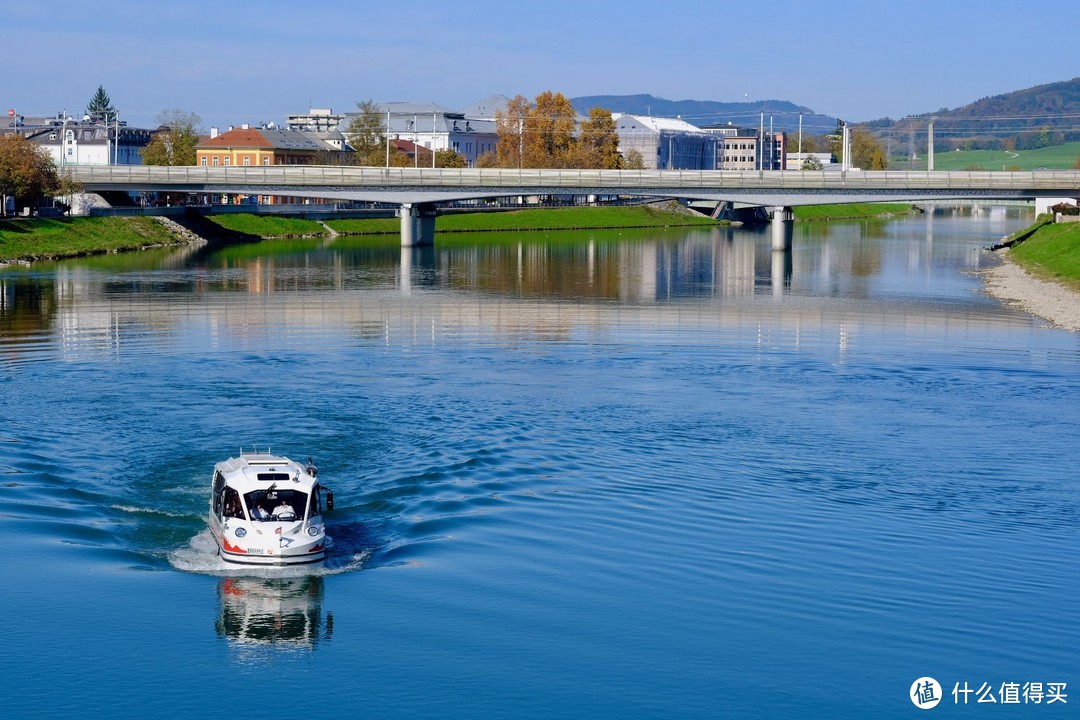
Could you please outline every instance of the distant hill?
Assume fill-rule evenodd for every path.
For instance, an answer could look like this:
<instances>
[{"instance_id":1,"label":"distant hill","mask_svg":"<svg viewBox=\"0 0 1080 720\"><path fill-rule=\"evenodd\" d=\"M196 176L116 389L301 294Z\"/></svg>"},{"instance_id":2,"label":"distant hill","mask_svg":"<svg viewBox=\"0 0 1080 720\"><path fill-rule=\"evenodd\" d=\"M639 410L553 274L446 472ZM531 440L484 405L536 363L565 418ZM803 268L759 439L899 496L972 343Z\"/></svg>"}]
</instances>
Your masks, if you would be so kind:
<instances>
[{"instance_id":1,"label":"distant hill","mask_svg":"<svg viewBox=\"0 0 1080 720\"><path fill-rule=\"evenodd\" d=\"M570 102L578 113L586 116L593 107L600 107L613 112L637 115L674 118L678 117L698 127L732 124L741 127L757 128L761 124L763 112L765 128L792 133L799 131L799 115L802 114L803 132L807 135L818 135L834 131L838 123L835 117L817 114L810 109L787 101L771 100L732 103L715 101L691 100L672 101L647 94L632 95L600 95L572 98Z\"/></svg>"},{"instance_id":2,"label":"distant hill","mask_svg":"<svg viewBox=\"0 0 1080 720\"><path fill-rule=\"evenodd\" d=\"M935 148L943 150L1030 150L1080 141L1080 81L1079 77L1071 80L1046 84L978 100L962 107L909 116L899 120L888 118L863 123L895 150L910 146L910 152L925 144L928 118L935 117ZM765 128L793 133L798 130L800 113L805 136L831 133L836 129L837 119L787 101L767 100L748 102L727 102L696 100L669 100L646 94L632 95L598 95L573 98L570 103L583 116L596 106L615 112L673 118L679 117L696 126L725 125L758 128L763 112Z\"/></svg>"},{"instance_id":3,"label":"distant hill","mask_svg":"<svg viewBox=\"0 0 1080 720\"><path fill-rule=\"evenodd\" d=\"M953 110L944 108L938 111L896 121L887 119L866 123L880 134L902 138L914 132L925 135L928 118L934 117L935 147L953 150L1028 150L1059 145L1080 140L1080 77L1068 81L1056 82L985 98Z\"/></svg>"}]
</instances>

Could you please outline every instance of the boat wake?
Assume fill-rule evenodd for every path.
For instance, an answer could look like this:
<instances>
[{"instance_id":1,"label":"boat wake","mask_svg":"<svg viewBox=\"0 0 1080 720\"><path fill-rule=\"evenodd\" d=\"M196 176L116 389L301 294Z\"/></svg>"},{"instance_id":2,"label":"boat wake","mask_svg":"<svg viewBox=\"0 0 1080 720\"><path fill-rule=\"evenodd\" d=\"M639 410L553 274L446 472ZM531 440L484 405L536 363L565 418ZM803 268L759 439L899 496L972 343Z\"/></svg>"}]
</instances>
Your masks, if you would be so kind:
<instances>
[{"instance_id":1,"label":"boat wake","mask_svg":"<svg viewBox=\"0 0 1080 720\"><path fill-rule=\"evenodd\" d=\"M225 562L218 554L216 543L209 529L205 529L190 540L188 546L177 549L168 554L169 563L176 569L185 572L217 576L241 576L275 578L336 575L361 570L373 552L369 549L339 554L333 553L333 545L330 554L321 566L270 567L240 566Z\"/></svg>"}]
</instances>

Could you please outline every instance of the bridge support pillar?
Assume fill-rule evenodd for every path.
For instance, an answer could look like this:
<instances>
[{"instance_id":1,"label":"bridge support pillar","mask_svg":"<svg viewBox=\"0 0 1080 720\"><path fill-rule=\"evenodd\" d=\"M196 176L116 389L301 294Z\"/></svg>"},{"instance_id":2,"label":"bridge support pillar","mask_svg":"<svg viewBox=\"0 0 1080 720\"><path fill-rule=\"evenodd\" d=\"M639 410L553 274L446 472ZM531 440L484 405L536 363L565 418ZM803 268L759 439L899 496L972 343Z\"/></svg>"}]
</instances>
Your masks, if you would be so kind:
<instances>
[{"instance_id":1,"label":"bridge support pillar","mask_svg":"<svg viewBox=\"0 0 1080 720\"><path fill-rule=\"evenodd\" d=\"M771 218L772 246L773 250L790 250L792 241L792 212L790 208L778 206L771 209Z\"/></svg>"},{"instance_id":2,"label":"bridge support pillar","mask_svg":"<svg viewBox=\"0 0 1080 720\"><path fill-rule=\"evenodd\" d=\"M435 206L430 204L415 204L407 203L400 207L399 214L401 225L401 247L408 247L429 246L434 244L435 219L436 215Z\"/></svg>"}]
</instances>

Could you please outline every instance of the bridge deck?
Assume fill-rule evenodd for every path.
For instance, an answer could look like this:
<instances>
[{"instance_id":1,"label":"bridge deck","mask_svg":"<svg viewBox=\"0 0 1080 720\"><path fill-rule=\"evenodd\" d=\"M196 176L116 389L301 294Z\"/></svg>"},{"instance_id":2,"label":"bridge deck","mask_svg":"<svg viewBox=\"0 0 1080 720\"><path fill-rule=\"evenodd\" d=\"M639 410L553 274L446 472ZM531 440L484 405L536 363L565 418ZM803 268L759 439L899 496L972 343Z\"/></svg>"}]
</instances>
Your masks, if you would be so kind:
<instances>
[{"instance_id":1,"label":"bridge deck","mask_svg":"<svg viewBox=\"0 0 1080 720\"><path fill-rule=\"evenodd\" d=\"M839 202L908 201L931 199L1033 199L1037 197L1080 197L1080 171L991 172L987 171L702 171L383 168L309 165L242 167L165 166L69 166L73 179L89 191L112 190L229 193L301 196L386 202L402 204L517 195L558 194L641 195L711 200L730 200L762 205L795 205Z\"/></svg>"}]
</instances>

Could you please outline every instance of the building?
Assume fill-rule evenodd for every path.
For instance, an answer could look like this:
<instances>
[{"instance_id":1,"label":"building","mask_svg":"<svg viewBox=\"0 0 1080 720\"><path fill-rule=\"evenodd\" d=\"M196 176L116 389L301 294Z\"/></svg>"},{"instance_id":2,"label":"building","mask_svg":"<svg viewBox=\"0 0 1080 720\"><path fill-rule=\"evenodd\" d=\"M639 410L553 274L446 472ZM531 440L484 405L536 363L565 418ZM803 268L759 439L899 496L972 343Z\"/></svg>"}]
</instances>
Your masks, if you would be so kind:
<instances>
[{"instance_id":1,"label":"building","mask_svg":"<svg viewBox=\"0 0 1080 720\"><path fill-rule=\"evenodd\" d=\"M305 164L327 164L327 154L341 152L339 148L303 132L273 127L250 128L247 124L237 128L232 128L221 134L213 127L210 138L200 142L196 149L196 164L213 167L290 165Z\"/></svg>"},{"instance_id":2,"label":"building","mask_svg":"<svg viewBox=\"0 0 1080 720\"><path fill-rule=\"evenodd\" d=\"M746 171L763 170L782 170L787 168L786 155L787 142L785 133L775 133L753 128L737 127L728 125L705 128L706 132L720 136L723 139L717 169Z\"/></svg>"},{"instance_id":3,"label":"building","mask_svg":"<svg viewBox=\"0 0 1080 720\"><path fill-rule=\"evenodd\" d=\"M839 169L839 165L836 161L834 156L830 152L818 153L807 153L789 152L786 156L786 169L799 170L804 169L804 165L815 166L820 166L821 169Z\"/></svg>"},{"instance_id":4,"label":"building","mask_svg":"<svg viewBox=\"0 0 1080 720\"><path fill-rule=\"evenodd\" d=\"M720 136L709 133L680 119L660 118L622 114L613 114L619 139L619 148L624 158L633 150L641 154L645 169L671 170L675 169L716 170L722 140Z\"/></svg>"},{"instance_id":5,"label":"building","mask_svg":"<svg viewBox=\"0 0 1080 720\"><path fill-rule=\"evenodd\" d=\"M244 124L239 128L232 128L221 134L213 127L210 138L200 142L196 149L196 165L206 167L302 165L309 164L333 164L341 159L341 150L308 133L274 127L252 128ZM260 203L274 204L306 201L288 197L260 196L256 198L234 197L222 198L222 202L242 202L255 200Z\"/></svg>"},{"instance_id":6,"label":"building","mask_svg":"<svg viewBox=\"0 0 1080 720\"><path fill-rule=\"evenodd\" d=\"M431 151L451 150L463 156L468 167L475 167L479 157L489 152L495 153L498 138L494 119L469 117L465 112L453 111L431 103L393 102L378 105L390 140L404 140ZM360 114L348 113L338 127L347 137L349 124Z\"/></svg>"},{"instance_id":7,"label":"building","mask_svg":"<svg viewBox=\"0 0 1080 720\"><path fill-rule=\"evenodd\" d=\"M123 121L106 122L104 118L86 115L77 120L63 113L50 117L14 117L0 132L19 132L44 150L59 168L69 165L142 165L142 152L153 136L154 130L129 127Z\"/></svg>"},{"instance_id":8,"label":"building","mask_svg":"<svg viewBox=\"0 0 1080 720\"><path fill-rule=\"evenodd\" d=\"M287 128L291 130L320 133L328 133L339 130L345 114L334 114L331 109L310 108L307 114L296 114L287 116Z\"/></svg>"}]
</instances>

